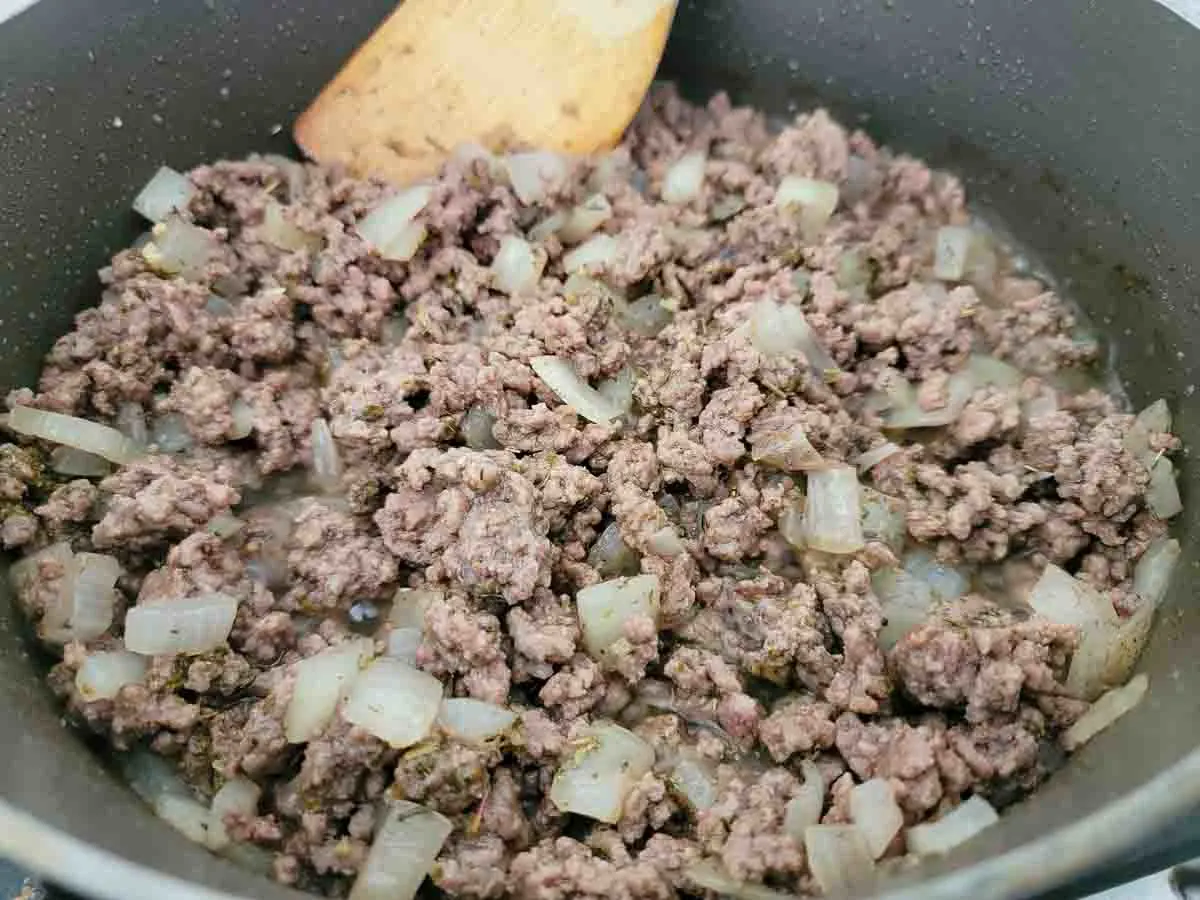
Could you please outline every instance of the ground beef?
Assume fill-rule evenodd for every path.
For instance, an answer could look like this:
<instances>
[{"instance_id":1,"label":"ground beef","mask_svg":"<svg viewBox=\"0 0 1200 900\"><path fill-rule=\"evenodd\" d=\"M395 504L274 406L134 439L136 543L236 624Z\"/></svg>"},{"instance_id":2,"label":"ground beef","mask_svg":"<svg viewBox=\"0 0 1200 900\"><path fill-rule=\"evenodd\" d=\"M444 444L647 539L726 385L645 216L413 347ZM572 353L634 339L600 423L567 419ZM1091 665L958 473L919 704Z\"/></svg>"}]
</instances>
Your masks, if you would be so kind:
<instances>
[{"instance_id":1,"label":"ground beef","mask_svg":"<svg viewBox=\"0 0 1200 900\"><path fill-rule=\"evenodd\" d=\"M778 129L722 96L697 108L667 88L654 92L620 148L602 159L570 160L544 200L525 205L492 160L463 154L431 181L422 244L409 262L383 259L356 230L392 187L269 156L202 167L189 174L196 195L179 216L209 239L210 260L182 277L163 277L144 248L122 251L101 274L103 296L51 350L36 390L14 390L8 403L88 417L154 442L134 460L97 479L59 475L47 444L16 434L0 447L0 541L36 555L13 578L17 601L61 658L49 676L71 719L120 750L158 751L202 803L232 777L252 779L263 791L258 810L225 823L286 884L343 897L363 865L388 801L405 799L438 810L453 826L430 878L448 896L486 900L667 900L696 893L695 863L789 894L815 891L802 843L784 831L784 812L811 761L829 786L823 822L847 823L855 784L888 778L910 824L940 815L973 793L1007 806L1062 763L1057 738L1089 705L1065 686L1080 634L1031 615L1025 598L1048 562L1064 566L1127 616L1140 608L1133 573L1145 549L1167 531L1148 504L1149 465L1181 448L1173 434L1147 433L1093 377L1097 348L1066 301L1015 268L1011 251L993 239L994 264L973 267L967 283L938 281L931 272L938 228L970 224L959 181L848 132L819 110ZM509 705L517 720L487 742L453 739L439 726L412 747L393 747L334 709L314 740L286 739L300 661L364 636L439 679L446 696ZM91 654L121 649L128 606L177 603L218 592L238 602L228 641L203 653L149 658L144 675L107 697L90 696L77 677ZM617 821L597 824L562 812L550 798L558 770L594 746L589 728L609 719L627 727L654 752L655 766L631 782ZM901 448L862 472L865 546L849 554L816 553L802 542L808 467L851 464L889 440ZM640 574L657 578L656 604L624 619L604 654L590 654L574 595L606 578ZM76 551L112 554L120 565L110 629L86 639L60 624ZM896 571L936 561L970 582L972 593L936 603L921 625L896 632L886 589ZM612 212L599 231L616 242L616 256L569 274L561 217L602 197ZM535 357L556 355L619 408L606 422L589 422L534 373ZM833 181L840 206L819 230L773 199L787 175ZM520 297L495 290L492 268L502 242L519 237L534 243L542 277ZM689 203L660 200L670 167L692 150L705 154L703 186ZM696 810L675 775L683 762L712 782L713 806ZM893 414L940 413L941 424L913 433L888 426ZM790 326L761 332L762 302L781 303ZM335 455L313 446L327 425Z\"/></svg>"}]
</instances>

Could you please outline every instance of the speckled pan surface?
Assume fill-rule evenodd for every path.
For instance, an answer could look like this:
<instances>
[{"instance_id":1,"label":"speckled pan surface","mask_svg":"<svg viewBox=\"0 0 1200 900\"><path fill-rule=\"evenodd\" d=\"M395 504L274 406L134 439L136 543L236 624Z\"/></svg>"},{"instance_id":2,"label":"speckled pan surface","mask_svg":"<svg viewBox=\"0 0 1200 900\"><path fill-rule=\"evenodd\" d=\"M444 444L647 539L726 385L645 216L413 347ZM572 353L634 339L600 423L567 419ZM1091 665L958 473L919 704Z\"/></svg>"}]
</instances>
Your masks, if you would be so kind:
<instances>
[{"instance_id":1,"label":"speckled pan surface","mask_svg":"<svg viewBox=\"0 0 1200 900\"><path fill-rule=\"evenodd\" d=\"M1135 401L1163 394L1178 410L1178 429L1187 444L1200 447L1200 424L1190 398L1200 378L1200 275L1195 266L1200 228L1200 32L1152 0L971 3L966 0L696 0L683 3L664 71L698 98L718 89L780 113L821 102L885 140L965 175L976 202L997 214L1052 270L1110 338ZM184 168L206 159L289 148L284 126L394 2L108 0L105 4L43 0L0 29L0 388L30 381L41 355L78 309L96 299L94 269L137 232L127 199L160 162ZM1058 883L1135 842L1200 800L1200 618L1183 576L1144 663L1153 684L1148 702L1079 755L1070 767L964 853L925 871L932 880L919 887L883 886L888 900L1018 898ZM61 724L5 601L0 602L0 855L11 855L97 897L131 899L296 896L214 860L157 824ZM1198 504L1192 503L1181 536L1195 565ZM1197 469L1184 463L1184 491L1196 494Z\"/></svg>"}]
</instances>

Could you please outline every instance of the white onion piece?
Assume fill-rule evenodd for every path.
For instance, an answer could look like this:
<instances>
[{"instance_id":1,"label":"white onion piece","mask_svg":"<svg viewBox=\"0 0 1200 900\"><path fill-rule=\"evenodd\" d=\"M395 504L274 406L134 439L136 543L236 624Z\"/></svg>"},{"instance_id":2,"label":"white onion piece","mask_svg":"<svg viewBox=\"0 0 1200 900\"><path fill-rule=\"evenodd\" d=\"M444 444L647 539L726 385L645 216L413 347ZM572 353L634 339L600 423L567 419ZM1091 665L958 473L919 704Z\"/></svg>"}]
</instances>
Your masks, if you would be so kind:
<instances>
[{"instance_id":1,"label":"white onion piece","mask_svg":"<svg viewBox=\"0 0 1200 900\"><path fill-rule=\"evenodd\" d=\"M886 652L896 645L903 636L926 621L929 617L935 601L930 586L902 569L883 569L872 575L872 587L881 600L881 610L885 618L885 623L878 636L879 647Z\"/></svg>"},{"instance_id":2,"label":"white onion piece","mask_svg":"<svg viewBox=\"0 0 1200 900\"><path fill-rule=\"evenodd\" d=\"M429 185L417 185L402 191L380 204L361 220L357 226L358 233L382 258L404 262L411 260L425 238L425 228L414 220L428 204L434 189Z\"/></svg>"},{"instance_id":3,"label":"white onion piece","mask_svg":"<svg viewBox=\"0 0 1200 900\"><path fill-rule=\"evenodd\" d=\"M655 337L672 321L673 313L658 294L650 294L620 306L615 311L614 318L624 327L644 337Z\"/></svg>"},{"instance_id":4,"label":"white onion piece","mask_svg":"<svg viewBox=\"0 0 1200 900\"><path fill-rule=\"evenodd\" d=\"M226 539L234 536L243 530L246 523L241 519L230 514L221 513L214 516L207 524L206 528L209 532L222 539Z\"/></svg>"},{"instance_id":5,"label":"white onion piece","mask_svg":"<svg viewBox=\"0 0 1200 900\"><path fill-rule=\"evenodd\" d=\"M750 313L749 322L749 336L756 349L766 356L772 357L801 352L811 367L819 373L837 369L836 363L821 344L799 308L767 299L755 304Z\"/></svg>"},{"instance_id":6,"label":"white onion piece","mask_svg":"<svg viewBox=\"0 0 1200 900\"><path fill-rule=\"evenodd\" d=\"M584 730L580 737L568 745L569 758L565 760L554 778L549 797L559 810L615 825L620 818L624 801L632 787L653 767L655 756L653 747L635 734L613 723L600 723Z\"/></svg>"},{"instance_id":7,"label":"white onion piece","mask_svg":"<svg viewBox=\"0 0 1200 900\"><path fill-rule=\"evenodd\" d=\"M907 540L907 530L904 502L867 487L862 487L862 528L864 540L882 542L897 552L901 551Z\"/></svg>"},{"instance_id":8,"label":"white onion piece","mask_svg":"<svg viewBox=\"0 0 1200 900\"><path fill-rule=\"evenodd\" d=\"M889 780L884 778L874 778L852 787L849 798L850 820L859 828L874 859L880 859L904 826L904 815L896 799L894 791Z\"/></svg>"},{"instance_id":9,"label":"white onion piece","mask_svg":"<svg viewBox=\"0 0 1200 900\"><path fill-rule=\"evenodd\" d=\"M125 685L142 683L146 673L147 661L145 657L126 651L99 651L88 654L76 675L75 684L81 698L87 702L114 698Z\"/></svg>"},{"instance_id":10,"label":"white onion piece","mask_svg":"<svg viewBox=\"0 0 1200 900\"><path fill-rule=\"evenodd\" d=\"M587 238L612 217L612 206L603 194L596 194L587 198L583 203L576 206L567 214L558 230L558 235L564 243L575 244Z\"/></svg>"},{"instance_id":11,"label":"white onion piece","mask_svg":"<svg viewBox=\"0 0 1200 900\"><path fill-rule=\"evenodd\" d=\"M335 714L338 704L346 697L366 662L373 654L373 642L368 639L359 639L334 646L296 663L293 693L284 716L285 738L291 743L302 743L313 740L323 732Z\"/></svg>"},{"instance_id":12,"label":"white onion piece","mask_svg":"<svg viewBox=\"0 0 1200 900\"><path fill-rule=\"evenodd\" d=\"M568 212L560 210L552 214L537 224L530 230L529 235L534 241L543 242L561 231L568 221Z\"/></svg>"},{"instance_id":13,"label":"white onion piece","mask_svg":"<svg viewBox=\"0 0 1200 900\"><path fill-rule=\"evenodd\" d=\"M904 555L902 565L909 574L929 586L935 601L945 602L955 600L966 594L970 587L970 575L966 571L939 561L931 551L921 548L916 548Z\"/></svg>"},{"instance_id":14,"label":"white onion piece","mask_svg":"<svg viewBox=\"0 0 1200 900\"><path fill-rule=\"evenodd\" d=\"M742 882L735 879L717 864L705 860L689 864L683 871L685 878L705 891L711 892L723 897L729 897L735 900L797 900L796 895L785 893L757 884Z\"/></svg>"},{"instance_id":15,"label":"white onion piece","mask_svg":"<svg viewBox=\"0 0 1200 900\"><path fill-rule=\"evenodd\" d=\"M608 648L622 638L625 624L635 617L644 616L656 620L659 606L660 583L657 575L646 574L630 577L613 579L583 588L576 594L576 602L583 635L584 646L593 657L600 658Z\"/></svg>"},{"instance_id":16,"label":"white onion piece","mask_svg":"<svg viewBox=\"0 0 1200 900\"><path fill-rule=\"evenodd\" d=\"M1133 589L1144 602L1157 607L1166 595L1174 571L1181 555L1181 546L1178 540L1164 536L1157 539L1148 546L1139 560L1134 570Z\"/></svg>"},{"instance_id":17,"label":"white onion piece","mask_svg":"<svg viewBox=\"0 0 1200 900\"><path fill-rule=\"evenodd\" d=\"M589 551L587 560L589 565L596 569L601 576L607 578L623 575L637 574L640 569L640 557L624 542L617 522L611 522L599 535Z\"/></svg>"},{"instance_id":18,"label":"white onion piece","mask_svg":"<svg viewBox=\"0 0 1200 900\"><path fill-rule=\"evenodd\" d=\"M1170 432L1172 425L1172 416L1167 402L1160 398L1139 412L1124 439L1124 446L1130 454L1143 461L1147 468L1151 468L1159 456L1150 446L1150 441L1153 434Z\"/></svg>"},{"instance_id":19,"label":"white onion piece","mask_svg":"<svg viewBox=\"0 0 1200 900\"><path fill-rule=\"evenodd\" d=\"M119 407L116 418L116 427L129 438L133 445L139 448L146 446L149 441L149 433L146 423L144 411L140 404L129 402L125 402Z\"/></svg>"},{"instance_id":20,"label":"white onion piece","mask_svg":"<svg viewBox=\"0 0 1200 900\"><path fill-rule=\"evenodd\" d=\"M917 390L904 378L895 378L886 392L888 407L884 417L885 428L905 429L943 426L955 422L977 387L970 372L964 370L950 376L946 404L935 409L925 409L919 403Z\"/></svg>"},{"instance_id":21,"label":"white onion piece","mask_svg":"<svg viewBox=\"0 0 1200 900\"><path fill-rule=\"evenodd\" d=\"M580 273L609 267L616 262L621 252L621 243L618 238L607 234L597 234L562 257L563 269L569 274Z\"/></svg>"},{"instance_id":22,"label":"white onion piece","mask_svg":"<svg viewBox=\"0 0 1200 900\"><path fill-rule=\"evenodd\" d=\"M443 590L424 588L400 588L394 594L388 621L397 628L414 628L421 631L424 627L425 613L432 604L443 599L445 595Z\"/></svg>"},{"instance_id":23,"label":"white onion piece","mask_svg":"<svg viewBox=\"0 0 1200 900\"><path fill-rule=\"evenodd\" d=\"M156 418L150 436L150 444L160 452L167 453L175 453L189 450L195 442L187 428L185 419L179 413L167 413Z\"/></svg>"},{"instance_id":24,"label":"white onion piece","mask_svg":"<svg viewBox=\"0 0 1200 900\"><path fill-rule=\"evenodd\" d=\"M380 657L362 672L351 689L342 713L346 720L365 729L395 748L411 746L428 736L437 717L442 698L442 684L438 679L394 659Z\"/></svg>"},{"instance_id":25,"label":"white onion piece","mask_svg":"<svg viewBox=\"0 0 1200 900\"><path fill-rule=\"evenodd\" d=\"M1075 578L1057 566L1049 564L1029 595L1029 604L1038 614L1055 623L1077 627L1085 631L1092 630L1105 625L1114 627L1119 624L1119 618L1110 601L1089 585Z\"/></svg>"},{"instance_id":26,"label":"white onion piece","mask_svg":"<svg viewBox=\"0 0 1200 900\"><path fill-rule=\"evenodd\" d=\"M389 632L387 640L386 656L399 660L411 666L416 666L419 648L423 640L423 631L416 628L395 628Z\"/></svg>"},{"instance_id":27,"label":"white onion piece","mask_svg":"<svg viewBox=\"0 0 1200 900\"><path fill-rule=\"evenodd\" d=\"M239 398L233 402L231 412L233 423L232 429L229 433L229 437L234 440L240 440L250 436L253 431L255 416L253 408L245 401Z\"/></svg>"},{"instance_id":28,"label":"white onion piece","mask_svg":"<svg viewBox=\"0 0 1200 900\"><path fill-rule=\"evenodd\" d=\"M999 817L994 808L982 797L975 795L936 821L915 826L906 832L906 839L909 852L921 855L943 854L971 839L986 828L999 821Z\"/></svg>"},{"instance_id":29,"label":"white onion piece","mask_svg":"<svg viewBox=\"0 0 1200 900\"><path fill-rule=\"evenodd\" d=\"M861 475L865 474L881 462L903 451L903 447L891 441L886 442L859 455L854 461Z\"/></svg>"},{"instance_id":30,"label":"white onion piece","mask_svg":"<svg viewBox=\"0 0 1200 900\"><path fill-rule=\"evenodd\" d=\"M48 546L37 552L26 556L13 563L9 569L9 580L15 591L19 594L28 592L34 588L40 579L40 571L43 563L54 563L62 569L59 602L47 606L43 623L54 628L60 628L65 625L69 618L70 611L68 603L74 571L74 554L68 542L61 541Z\"/></svg>"},{"instance_id":31,"label":"white onion piece","mask_svg":"<svg viewBox=\"0 0 1200 900\"><path fill-rule=\"evenodd\" d=\"M804 841L809 867L816 882L825 893L830 894L850 891L857 885L870 878L875 863L861 830L855 825L814 825L806 829Z\"/></svg>"},{"instance_id":32,"label":"white onion piece","mask_svg":"<svg viewBox=\"0 0 1200 900\"><path fill-rule=\"evenodd\" d=\"M568 361L552 356L540 356L532 359L530 365L538 376L563 403L570 407L583 418L599 424L608 424L623 412L583 380Z\"/></svg>"},{"instance_id":33,"label":"white onion piece","mask_svg":"<svg viewBox=\"0 0 1200 900\"><path fill-rule=\"evenodd\" d=\"M962 279L966 270L968 255L973 238L973 231L967 226L946 226L939 229L936 236L935 260L933 271L934 277L946 281L958 281Z\"/></svg>"},{"instance_id":34,"label":"white onion piece","mask_svg":"<svg viewBox=\"0 0 1200 900\"><path fill-rule=\"evenodd\" d=\"M147 803L158 817L189 839L200 844L206 844L211 818L210 808L195 799L169 762L157 754L141 751L124 755L120 760L121 769L134 792Z\"/></svg>"},{"instance_id":35,"label":"white onion piece","mask_svg":"<svg viewBox=\"0 0 1200 900\"><path fill-rule=\"evenodd\" d=\"M971 354L964 371L969 375L973 387L993 386L1005 389L1015 389L1020 387L1025 380L1025 376L1019 369L996 357L983 354Z\"/></svg>"},{"instance_id":36,"label":"white onion piece","mask_svg":"<svg viewBox=\"0 0 1200 900\"><path fill-rule=\"evenodd\" d=\"M427 875L433 868L436 859L453 828L452 823L439 813L413 803L401 801L392 803L349 894L349 900L412 900Z\"/></svg>"},{"instance_id":37,"label":"white onion piece","mask_svg":"<svg viewBox=\"0 0 1200 900\"><path fill-rule=\"evenodd\" d=\"M1183 511L1183 505L1178 488L1173 464L1166 456L1160 456L1153 464L1150 474L1150 480L1146 493L1146 503L1151 512L1160 519L1169 519Z\"/></svg>"},{"instance_id":38,"label":"white onion piece","mask_svg":"<svg viewBox=\"0 0 1200 900\"><path fill-rule=\"evenodd\" d=\"M806 500L803 523L803 534L806 545L813 549L836 554L854 553L865 545L862 527L861 495L856 470L850 467L832 467L824 470L810 471L807 476Z\"/></svg>"},{"instance_id":39,"label":"white onion piece","mask_svg":"<svg viewBox=\"0 0 1200 900\"><path fill-rule=\"evenodd\" d=\"M1172 415L1168 404L1165 399L1160 398L1143 409L1136 417L1135 421L1149 432L1154 433L1170 433L1172 426Z\"/></svg>"},{"instance_id":40,"label":"white onion piece","mask_svg":"<svg viewBox=\"0 0 1200 900\"><path fill-rule=\"evenodd\" d=\"M481 747L511 729L517 718L515 713L501 706L470 698L449 698L443 701L437 723L448 736L464 743Z\"/></svg>"},{"instance_id":41,"label":"white onion piece","mask_svg":"<svg viewBox=\"0 0 1200 900\"><path fill-rule=\"evenodd\" d=\"M295 252L303 251L314 252L322 246L322 237L305 231L294 224L285 216L282 204L270 199L265 204L262 234L266 241L279 249Z\"/></svg>"},{"instance_id":42,"label":"white onion piece","mask_svg":"<svg viewBox=\"0 0 1200 900\"><path fill-rule=\"evenodd\" d=\"M323 418L313 419L311 427L312 474L315 482L321 489L331 492L335 491L340 487L343 468L337 445L327 421Z\"/></svg>"},{"instance_id":43,"label":"white onion piece","mask_svg":"<svg viewBox=\"0 0 1200 900\"><path fill-rule=\"evenodd\" d=\"M514 235L505 235L501 240L499 249L491 266L492 285L501 292L512 296L525 295L535 290L545 265L546 259L544 252L533 248L526 240Z\"/></svg>"},{"instance_id":44,"label":"white onion piece","mask_svg":"<svg viewBox=\"0 0 1200 900\"><path fill-rule=\"evenodd\" d=\"M698 812L709 809L718 802L719 794L715 773L712 764L697 754L686 752L681 754L671 770L668 782L673 791L682 797L691 810Z\"/></svg>"},{"instance_id":45,"label":"white onion piece","mask_svg":"<svg viewBox=\"0 0 1200 900\"><path fill-rule=\"evenodd\" d=\"M9 415L7 423L9 429L15 432L70 447L99 456L119 465L130 462L139 455L139 448L125 435L114 428L77 417L23 406L14 406Z\"/></svg>"},{"instance_id":46,"label":"white onion piece","mask_svg":"<svg viewBox=\"0 0 1200 900\"><path fill-rule=\"evenodd\" d=\"M161 166L136 196L132 203L133 210L153 223L163 222L171 213L185 210L195 194L195 188L186 176L167 166Z\"/></svg>"},{"instance_id":47,"label":"white onion piece","mask_svg":"<svg viewBox=\"0 0 1200 900\"><path fill-rule=\"evenodd\" d=\"M213 797L206 843L209 848L216 851L222 850L231 843L225 822L226 816L233 815L249 818L256 816L262 793L261 788L253 781L243 776L237 776L226 781Z\"/></svg>"},{"instance_id":48,"label":"white onion piece","mask_svg":"<svg viewBox=\"0 0 1200 900\"><path fill-rule=\"evenodd\" d=\"M204 653L224 645L232 628L238 606L237 598L221 593L208 593L190 597L142 604L129 609L126 615L124 642L127 650L146 655Z\"/></svg>"},{"instance_id":49,"label":"white onion piece","mask_svg":"<svg viewBox=\"0 0 1200 900\"><path fill-rule=\"evenodd\" d=\"M191 841L203 845L207 845L211 823L211 814L209 808L193 798L171 794L160 796L153 806L156 816Z\"/></svg>"},{"instance_id":50,"label":"white onion piece","mask_svg":"<svg viewBox=\"0 0 1200 900\"><path fill-rule=\"evenodd\" d=\"M1106 690L1127 682L1150 636L1156 608L1153 604L1143 603L1131 616L1115 625L1107 624L1083 629L1079 645L1072 659L1065 683L1067 689L1083 699L1093 700Z\"/></svg>"},{"instance_id":51,"label":"white onion piece","mask_svg":"<svg viewBox=\"0 0 1200 900\"><path fill-rule=\"evenodd\" d=\"M779 517L778 526L781 536L793 547L800 551L807 550L804 533L804 503L790 503L785 506Z\"/></svg>"},{"instance_id":52,"label":"white onion piece","mask_svg":"<svg viewBox=\"0 0 1200 900\"><path fill-rule=\"evenodd\" d=\"M620 410L622 415L626 415L632 412L634 401L635 376L632 368L626 367L616 375L601 382L597 387L598 393L612 404L613 408Z\"/></svg>"},{"instance_id":53,"label":"white onion piece","mask_svg":"<svg viewBox=\"0 0 1200 900\"><path fill-rule=\"evenodd\" d=\"M777 189L773 204L798 215L805 239L814 240L828 223L838 205L839 197L838 187L833 183L797 176L789 175L784 178Z\"/></svg>"},{"instance_id":54,"label":"white onion piece","mask_svg":"<svg viewBox=\"0 0 1200 900\"><path fill-rule=\"evenodd\" d=\"M826 787L824 779L818 767L811 760L803 760L801 764L804 781L796 795L785 806L783 830L799 843L803 843L805 834L808 828L819 824L825 803Z\"/></svg>"},{"instance_id":55,"label":"white onion piece","mask_svg":"<svg viewBox=\"0 0 1200 900\"><path fill-rule=\"evenodd\" d=\"M210 231L172 216L163 223L154 226L151 240L141 248L143 259L152 270L167 276L179 275L188 279L199 279L217 252L216 236Z\"/></svg>"},{"instance_id":56,"label":"white onion piece","mask_svg":"<svg viewBox=\"0 0 1200 900\"><path fill-rule=\"evenodd\" d=\"M111 463L102 457L72 447L58 446L51 451L50 458L51 468L57 473L74 477L100 478L109 474L112 469Z\"/></svg>"},{"instance_id":57,"label":"white onion piece","mask_svg":"<svg viewBox=\"0 0 1200 900\"><path fill-rule=\"evenodd\" d=\"M686 154L671 166L665 175L661 191L662 201L671 204L686 204L699 196L704 183L707 154L702 151L694 151Z\"/></svg>"},{"instance_id":58,"label":"white onion piece","mask_svg":"<svg viewBox=\"0 0 1200 900\"><path fill-rule=\"evenodd\" d=\"M789 472L806 471L823 468L828 465L808 439L802 426L797 423L785 428L780 428L768 431L755 431L751 437L751 456L754 461Z\"/></svg>"},{"instance_id":59,"label":"white onion piece","mask_svg":"<svg viewBox=\"0 0 1200 900\"><path fill-rule=\"evenodd\" d=\"M686 552L686 548L676 529L671 526L665 526L649 536L646 544L650 552L658 556L669 557L674 557Z\"/></svg>"},{"instance_id":60,"label":"white onion piece","mask_svg":"<svg viewBox=\"0 0 1200 900\"><path fill-rule=\"evenodd\" d=\"M1139 704L1148 692L1148 677L1144 674L1139 674L1133 678L1124 686L1112 689L1097 699L1085 713L1062 734L1061 743L1068 752L1074 751L1097 735Z\"/></svg>"},{"instance_id":61,"label":"white onion piece","mask_svg":"<svg viewBox=\"0 0 1200 900\"><path fill-rule=\"evenodd\" d=\"M116 599L115 584L121 570L116 557L94 553L82 552L75 555L70 590L71 594L68 627L70 637L75 640L86 642L104 634L112 624Z\"/></svg>"},{"instance_id":62,"label":"white onion piece","mask_svg":"<svg viewBox=\"0 0 1200 900\"><path fill-rule=\"evenodd\" d=\"M495 414L480 406L473 406L465 413L460 427L460 431L466 444L470 449L479 450L499 449L501 446L494 436L493 429L497 418Z\"/></svg>"},{"instance_id":63,"label":"white onion piece","mask_svg":"<svg viewBox=\"0 0 1200 900\"><path fill-rule=\"evenodd\" d=\"M558 154L549 152L536 151L511 154L504 158L503 163L514 193L520 202L527 205L540 202L561 188L569 174L567 160Z\"/></svg>"}]
</instances>

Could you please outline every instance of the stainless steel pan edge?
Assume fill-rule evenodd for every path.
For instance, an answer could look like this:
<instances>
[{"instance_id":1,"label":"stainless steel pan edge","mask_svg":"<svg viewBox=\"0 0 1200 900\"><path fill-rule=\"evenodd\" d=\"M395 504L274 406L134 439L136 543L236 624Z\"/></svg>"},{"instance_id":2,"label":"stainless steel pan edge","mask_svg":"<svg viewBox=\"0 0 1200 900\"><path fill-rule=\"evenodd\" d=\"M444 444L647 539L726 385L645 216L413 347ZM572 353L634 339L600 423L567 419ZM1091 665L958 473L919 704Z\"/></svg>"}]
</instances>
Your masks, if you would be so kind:
<instances>
[{"instance_id":1,"label":"stainless steel pan edge","mask_svg":"<svg viewBox=\"0 0 1200 900\"><path fill-rule=\"evenodd\" d=\"M1181 19L1154 2L910 0L809 0L699 0L683 3L665 70L699 98L719 87L780 113L822 102L895 145L962 172L975 199L1010 225L1093 315L1114 348L1136 401L1166 395L1180 411L1179 427L1190 446L1200 447L1200 422L1189 399L1200 380L1200 280L1192 260L1200 241L1200 36ZM137 230L126 201L157 163L187 166L205 159L286 147L274 126L284 125L393 2L365 0L330 10L300 0L175 3L123 0L97 4L44 0L0 29L0 364L0 386L30 382L40 356L78 308L95 299L94 269ZM1200 803L1200 619L1184 569L1144 662L1153 684L1148 701L978 841L920 873L929 879L883 885L876 895L891 900L1015 900L1062 882L1132 846ZM100 898L283 898L297 895L213 859L157 823L61 723L5 598L0 610L0 851L83 893ZM1192 503L1181 526L1188 566L1196 565L1198 504ZM1196 467L1185 465L1184 492L1198 498Z\"/></svg>"}]
</instances>

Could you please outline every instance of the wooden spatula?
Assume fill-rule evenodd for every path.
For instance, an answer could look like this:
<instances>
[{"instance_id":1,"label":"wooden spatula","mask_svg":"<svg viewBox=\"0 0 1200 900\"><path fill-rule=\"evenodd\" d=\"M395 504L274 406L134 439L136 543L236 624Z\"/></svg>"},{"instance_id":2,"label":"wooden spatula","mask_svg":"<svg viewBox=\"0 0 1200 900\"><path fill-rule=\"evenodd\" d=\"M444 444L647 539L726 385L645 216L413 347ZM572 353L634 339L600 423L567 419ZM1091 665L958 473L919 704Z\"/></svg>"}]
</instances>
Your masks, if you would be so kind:
<instances>
[{"instance_id":1,"label":"wooden spatula","mask_svg":"<svg viewBox=\"0 0 1200 900\"><path fill-rule=\"evenodd\" d=\"M293 132L300 147L317 162L344 162L358 175L374 174L402 183L433 172L457 144L473 141L498 151L530 147L582 155L615 145L640 105L659 62L674 13L675 0L404 0L300 117Z\"/></svg>"}]
</instances>

